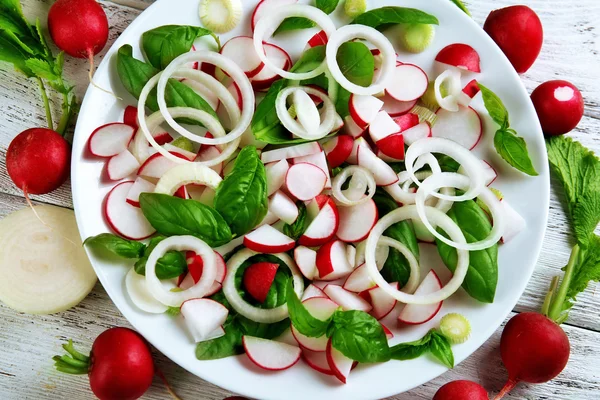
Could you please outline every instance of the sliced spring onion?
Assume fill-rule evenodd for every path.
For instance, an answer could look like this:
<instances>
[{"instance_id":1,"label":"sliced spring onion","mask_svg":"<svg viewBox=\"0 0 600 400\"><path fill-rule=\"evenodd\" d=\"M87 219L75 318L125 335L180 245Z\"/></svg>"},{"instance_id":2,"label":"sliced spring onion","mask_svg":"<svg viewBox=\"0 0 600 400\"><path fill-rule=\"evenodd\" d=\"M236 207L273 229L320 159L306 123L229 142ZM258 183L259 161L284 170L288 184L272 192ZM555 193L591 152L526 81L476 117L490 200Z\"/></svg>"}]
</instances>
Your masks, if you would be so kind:
<instances>
[{"instance_id":1,"label":"sliced spring onion","mask_svg":"<svg viewBox=\"0 0 600 400\"><path fill-rule=\"evenodd\" d=\"M222 178L213 170L197 163L189 163L176 166L168 170L159 180L154 191L156 193L162 193L172 195L183 185L194 184L204 185L214 190L215 190L222 180Z\"/></svg>"},{"instance_id":2,"label":"sliced spring onion","mask_svg":"<svg viewBox=\"0 0 600 400\"><path fill-rule=\"evenodd\" d=\"M295 135L303 139L310 140L318 140L328 135L334 127L336 116L335 106L328 96L315 88L295 86L296 87L289 87L279 92L275 104L277 115L284 127ZM316 117L307 116L310 118L316 118L320 123L317 130L306 129L302 124L297 122L292 116L288 110L286 101L289 96L294 94L299 91L304 92L316 112ZM313 102L308 95L312 95L317 97L323 101L323 106L324 112L323 117L323 121L320 121L321 116ZM294 103L294 113L299 113L298 106L303 107L303 105ZM314 123L306 121L306 124ZM307 112L304 110L305 117Z\"/></svg>"},{"instance_id":3,"label":"sliced spring onion","mask_svg":"<svg viewBox=\"0 0 600 400\"><path fill-rule=\"evenodd\" d=\"M373 28L362 25L347 25L340 28L332 35L329 38L326 49L326 56L327 66L334 79L344 88L350 92L359 95L374 95L383 92L392 77L396 66L396 53L393 46L387 38L380 32ZM349 81L342 72L337 62L337 55L339 47L344 43L356 39L363 39L368 41L381 51L382 59L382 63L376 81L367 87L357 85Z\"/></svg>"},{"instance_id":4,"label":"sliced spring onion","mask_svg":"<svg viewBox=\"0 0 600 400\"><path fill-rule=\"evenodd\" d=\"M368 271L371 277L380 288L399 301L406 304L435 304L448 298L460 288L464 280L469 267L469 251L457 249L457 265L452 278L442 289L425 295L408 294L398 290L389 284L378 271L376 260L376 248L384 231L394 224L406 220L419 220L419 215L415 205L400 207L381 218L372 230L367 240L365 256ZM466 239L457 224L448 216L435 208L425 207L425 211L427 218L440 227L456 242L466 243Z\"/></svg>"},{"instance_id":5,"label":"sliced spring onion","mask_svg":"<svg viewBox=\"0 0 600 400\"><path fill-rule=\"evenodd\" d=\"M486 187L479 193L478 198L486 204L490 210L493 222L492 230L486 239L477 242L467 243L460 241L453 241L440 234L427 218L425 201L426 195L431 193L443 187L451 187L466 190L470 185L469 177L456 173L445 172L432 175L425 180L417 192L416 201L416 208L422 223L436 238L450 246L462 250L467 250L471 251L482 250L490 247L497 243L501 238L504 232L505 222L503 216L501 203L493 192Z\"/></svg>"},{"instance_id":6,"label":"sliced spring onion","mask_svg":"<svg viewBox=\"0 0 600 400\"><path fill-rule=\"evenodd\" d=\"M376 183L373 174L369 171L362 167L356 166L348 166L341 171L334 179L332 183L332 192L338 204L342 206L353 206L361 204L369 200L374 196L376 189ZM348 189L342 190L343 184L351 177ZM365 196L365 192L368 188L368 190Z\"/></svg>"},{"instance_id":7,"label":"sliced spring onion","mask_svg":"<svg viewBox=\"0 0 600 400\"><path fill-rule=\"evenodd\" d=\"M283 304L277 307L270 309L262 309L254 306L245 301L240 295L236 286L235 280L237 271L242 264L251 257L260 253L244 248L231 257L227 264L227 275L223 283L223 293L233 308L240 314L253 321L261 323L273 323L281 321L289 316L287 304ZM304 289L304 284L303 277L295 263L290 256L284 253L272 254L281 260L289 269L292 275L294 291L301 299Z\"/></svg>"},{"instance_id":8,"label":"sliced spring onion","mask_svg":"<svg viewBox=\"0 0 600 400\"><path fill-rule=\"evenodd\" d=\"M192 236L172 236L161 241L153 250L149 256L145 267L146 281L147 287L154 297L158 301L165 305L173 307L179 307L184 301L195 298L202 298L209 292L216 278L217 272L216 257L214 252L210 246L200 239ZM170 250L181 251L192 251L203 258L203 267L202 274L199 281L193 286L186 290L173 292L166 288L156 275L156 264L159 258Z\"/></svg>"},{"instance_id":9,"label":"sliced spring onion","mask_svg":"<svg viewBox=\"0 0 600 400\"><path fill-rule=\"evenodd\" d=\"M400 37L402 46L409 52L414 53L420 53L426 50L432 43L435 36L435 29L433 25L425 24L405 24L403 27L401 37Z\"/></svg>"},{"instance_id":10,"label":"sliced spring onion","mask_svg":"<svg viewBox=\"0 0 600 400\"><path fill-rule=\"evenodd\" d=\"M461 73L454 69L448 69L438 76L435 81L434 90L436 100L440 107L448 111L453 112L459 111L458 96L462 89L461 86ZM442 84L447 92L447 94L442 94Z\"/></svg>"},{"instance_id":11,"label":"sliced spring onion","mask_svg":"<svg viewBox=\"0 0 600 400\"><path fill-rule=\"evenodd\" d=\"M318 76L325 72L327 68L326 59L314 70L303 73L296 73L283 70L276 65L267 57L264 49L263 42L268 42L276 30L285 19L292 17L301 17L306 18L316 23L325 33L327 38L331 38L336 30L334 23L328 15L319 9L308 5L295 4L275 9L272 13L262 16L255 27L253 39L255 49L259 57L265 66L283 78L291 80L307 80Z\"/></svg>"},{"instance_id":12,"label":"sliced spring onion","mask_svg":"<svg viewBox=\"0 0 600 400\"><path fill-rule=\"evenodd\" d=\"M424 154L431 153L440 153L448 156L452 158L462 165L466 173L470 179L470 186L463 195L457 196L452 196L441 193L432 192L431 195L444 200L455 201L464 201L474 199L485 187L485 178L481 170L481 161L471 152L456 142L443 138L426 138L417 141L409 147L405 157L405 167L416 185L420 187L421 183L415 176L415 163L418 157Z\"/></svg>"},{"instance_id":13,"label":"sliced spring onion","mask_svg":"<svg viewBox=\"0 0 600 400\"><path fill-rule=\"evenodd\" d=\"M460 314L456 313L449 313L440 320L440 330L443 335L450 340L451 343L456 344L464 343L470 337L471 331L471 325L467 318Z\"/></svg>"},{"instance_id":14,"label":"sliced spring onion","mask_svg":"<svg viewBox=\"0 0 600 400\"><path fill-rule=\"evenodd\" d=\"M366 12L367 8L367 0L345 0L344 7L345 14L349 17L354 19L355 18Z\"/></svg>"},{"instance_id":15,"label":"sliced spring onion","mask_svg":"<svg viewBox=\"0 0 600 400\"><path fill-rule=\"evenodd\" d=\"M230 31L235 28L240 21L243 13L242 3L241 0L200 0L199 16L202 23L206 28L217 33L225 33Z\"/></svg>"},{"instance_id":16,"label":"sliced spring onion","mask_svg":"<svg viewBox=\"0 0 600 400\"><path fill-rule=\"evenodd\" d=\"M427 122L432 127L434 126L438 118L436 114L428 108L419 105L415 105L408 113L416 114L419 118L419 122Z\"/></svg>"}]
</instances>

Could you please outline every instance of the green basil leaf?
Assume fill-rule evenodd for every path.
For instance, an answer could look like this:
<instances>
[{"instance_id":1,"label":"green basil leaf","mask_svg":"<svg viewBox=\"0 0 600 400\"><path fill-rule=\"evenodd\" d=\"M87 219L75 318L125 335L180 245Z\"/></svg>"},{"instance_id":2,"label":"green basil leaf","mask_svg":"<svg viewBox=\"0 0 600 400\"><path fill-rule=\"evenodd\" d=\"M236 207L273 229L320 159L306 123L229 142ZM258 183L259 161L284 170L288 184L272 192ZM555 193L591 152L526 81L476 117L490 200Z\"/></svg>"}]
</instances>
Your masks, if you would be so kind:
<instances>
[{"instance_id":1,"label":"green basil leaf","mask_svg":"<svg viewBox=\"0 0 600 400\"><path fill-rule=\"evenodd\" d=\"M169 195L153 193L141 193L140 198L140 205L143 213L153 227L161 234L166 236L183 235L190 235L198 237L212 247L217 247L227 243L232 240L232 232L223 217L215 210L203 204L193 200L185 200Z\"/></svg>"},{"instance_id":2,"label":"green basil leaf","mask_svg":"<svg viewBox=\"0 0 600 400\"><path fill-rule=\"evenodd\" d=\"M273 339L279 337L286 330L290 328L290 320L287 318L281 321L272 324L260 323L251 320L238 314L236 322L243 335L245 335L267 339Z\"/></svg>"},{"instance_id":3,"label":"green basil leaf","mask_svg":"<svg viewBox=\"0 0 600 400\"><path fill-rule=\"evenodd\" d=\"M235 278L235 286L243 299L258 308L269 309L285 304L287 296L288 282L291 277L291 272L285 263L279 258L269 254L258 254L251 257L242 264L237 270ZM246 270L251 266L261 262L275 263L279 265L276 275L264 302L260 303L246 292L243 283L243 278Z\"/></svg>"},{"instance_id":4,"label":"green basil leaf","mask_svg":"<svg viewBox=\"0 0 600 400\"><path fill-rule=\"evenodd\" d=\"M307 29L315 27L317 25L313 21L303 17L291 17L285 19L280 25L274 33L274 36L280 33L287 32L295 30Z\"/></svg>"},{"instance_id":5,"label":"green basil leaf","mask_svg":"<svg viewBox=\"0 0 600 400\"><path fill-rule=\"evenodd\" d=\"M316 0L316 7L318 8L327 14L331 14L336 9L338 5L340 0Z\"/></svg>"},{"instance_id":6,"label":"green basil leaf","mask_svg":"<svg viewBox=\"0 0 600 400\"><path fill-rule=\"evenodd\" d=\"M501 99L492 91L483 85L479 83L480 88L485 106L491 118L499 125L500 125L501 129L505 129L509 127L509 116L508 112Z\"/></svg>"},{"instance_id":7,"label":"green basil leaf","mask_svg":"<svg viewBox=\"0 0 600 400\"><path fill-rule=\"evenodd\" d=\"M107 233L103 233L86 239L83 244L88 245L94 248L100 248L125 258L135 259L143 256L146 246L140 242L131 240L127 240L115 235Z\"/></svg>"},{"instance_id":8,"label":"green basil leaf","mask_svg":"<svg viewBox=\"0 0 600 400\"><path fill-rule=\"evenodd\" d=\"M337 98L335 106L336 106L336 110L342 119L343 119L350 115L349 107L349 103L351 95L349 91L342 87L338 83L338 91Z\"/></svg>"},{"instance_id":9,"label":"green basil leaf","mask_svg":"<svg viewBox=\"0 0 600 400\"><path fill-rule=\"evenodd\" d=\"M195 353L198 360L212 360L219 359L244 353L242 342L242 333L238 324L236 323L237 317L230 314L223 326L225 331L225 335L221 337L207 341L201 342L197 344Z\"/></svg>"},{"instance_id":10,"label":"green basil leaf","mask_svg":"<svg viewBox=\"0 0 600 400\"><path fill-rule=\"evenodd\" d=\"M306 230L308 226L307 221L307 211L304 202L298 201L296 204L298 208L299 212L296 221L292 224L285 224L283 228L283 233L292 239L297 240L303 235Z\"/></svg>"},{"instance_id":11,"label":"green basil leaf","mask_svg":"<svg viewBox=\"0 0 600 400\"><path fill-rule=\"evenodd\" d=\"M268 210L266 171L264 165L257 154L255 146L247 146L242 149L237 158L233 169L220 184L217 189L214 200L214 206L227 222L235 235L240 236L250 231L262 221Z\"/></svg>"},{"instance_id":12,"label":"green basil leaf","mask_svg":"<svg viewBox=\"0 0 600 400\"><path fill-rule=\"evenodd\" d=\"M178 251L171 250L166 253L157 260L155 271L156 275L159 279L170 279L178 277L187 270L187 263L184 254ZM152 238L144 250L143 255L134 265L135 272L141 275L145 275L145 268L148 259L154 248L163 240L167 237L159 235Z\"/></svg>"},{"instance_id":13,"label":"green basil leaf","mask_svg":"<svg viewBox=\"0 0 600 400\"><path fill-rule=\"evenodd\" d=\"M495 244L487 249L469 252L469 268L462 286L470 296L481 302L492 303L494 300L498 278L498 245ZM484 239L490 235L492 227L486 214L472 199L468 201L454 203L452 207L447 214L460 228L469 244ZM456 249L436 239L438 251L444 263L450 271L454 272L457 264L457 254Z\"/></svg>"},{"instance_id":14,"label":"green basil leaf","mask_svg":"<svg viewBox=\"0 0 600 400\"><path fill-rule=\"evenodd\" d=\"M330 325L331 319L324 321L316 318L308 312L294 291L291 279L288 283L287 298L287 303L290 319L294 327L301 333L309 337L319 337L326 334L328 326Z\"/></svg>"},{"instance_id":15,"label":"green basil leaf","mask_svg":"<svg viewBox=\"0 0 600 400\"><path fill-rule=\"evenodd\" d=\"M429 352L430 346L431 341L434 330L431 330L422 338L413 342L401 343L391 347L390 350L390 358L396 360L408 360L415 359Z\"/></svg>"},{"instance_id":16,"label":"green basil leaf","mask_svg":"<svg viewBox=\"0 0 600 400\"><path fill-rule=\"evenodd\" d=\"M351 23L364 25L378 29L383 29L391 24L427 24L438 25L439 23L438 19L434 16L417 9L391 6L388 6L368 11L359 16Z\"/></svg>"},{"instance_id":17,"label":"green basil leaf","mask_svg":"<svg viewBox=\"0 0 600 400\"><path fill-rule=\"evenodd\" d=\"M527 145L523 138L516 136L515 132L511 130L501 130L503 129L497 131L494 137L494 145L498 153L505 161L518 170L531 176L537 176L538 174L534 168L528 152Z\"/></svg>"},{"instance_id":18,"label":"green basil leaf","mask_svg":"<svg viewBox=\"0 0 600 400\"><path fill-rule=\"evenodd\" d=\"M467 8L462 2L461 0L451 0L456 6L469 16L471 16L471 14Z\"/></svg>"},{"instance_id":19,"label":"green basil leaf","mask_svg":"<svg viewBox=\"0 0 600 400\"><path fill-rule=\"evenodd\" d=\"M339 47L336 59L342 73L349 81L357 85L366 87L372 84L375 66L374 57L368 47L363 42L346 42Z\"/></svg>"},{"instance_id":20,"label":"green basil leaf","mask_svg":"<svg viewBox=\"0 0 600 400\"><path fill-rule=\"evenodd\" d=\"M334 328L331 337L331 342L333 347L343 353L345 356L361 363L371 363L388 361L390 358L390 351L385 333L382 326L374 317L363 311L338 311L333 314L333 324Z\"/></svg>"},{"instance_id":21,"label":"green basil leaf","mask_svg":"<svg viewBox=\"0 0 600 400\"><path fill-rule=\"evenodd\" d=\"M446 155L440 155L437 157L441 170L444 172L457 172L460 168L460 164L452 158Z\"/></svg>"},{"instance_id":22,"label":"green basil leaf","mask_svg":"<svg viewBox=\"0 0 600 400\"><path fill-rule=\"evenodd\" d=\"M290 72L295 72L299 73L306 72L313 70L321 64L325 60L326 54L326 46L322 45L323 46L316 46L307 50L303 53L301 57L294 65L290 70Z\"/></svg>"},{"instance_id":23,"label":"green basil leaf","mask_svg":"<svg viewBox=\"0 0 600 400\"><path fill-rule=\"evenodd\" d=\"M440 333L436 331L433 331L431 336L430 349L431 354L439 360L439 361L450 369L454 368L454 358L450 343L448 339Z\"/></svg>"},{"instance_id":24,"label":"green basil leaf","mask_svg":"<svg viewBox=\"0 0 600 400\"><path fill-rule=\"evenodd\" d=\"M214 35L211 31L200 27L181 25L165 25L145 32L142 36L142 47L147 58L151 65L161 70L165 68L177 57L190 51L195 40L200 37L208 35Z\"/></svg>"}]
</instances>

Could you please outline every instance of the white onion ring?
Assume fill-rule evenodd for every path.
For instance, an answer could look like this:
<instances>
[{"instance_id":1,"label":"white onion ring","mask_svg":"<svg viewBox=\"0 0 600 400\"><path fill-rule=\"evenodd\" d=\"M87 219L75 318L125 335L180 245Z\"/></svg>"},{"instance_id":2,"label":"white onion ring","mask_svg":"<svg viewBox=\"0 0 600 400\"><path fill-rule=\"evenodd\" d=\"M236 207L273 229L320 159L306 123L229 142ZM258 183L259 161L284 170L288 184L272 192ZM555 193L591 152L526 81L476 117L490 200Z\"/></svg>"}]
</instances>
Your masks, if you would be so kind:
<instances>
[{"instance_id":1,"label":"white onion ring","mask_svg":"<svg viewBox=\"0 0 600 400\"><path fill-rule=\"evenodd\" d=\"M333 77L340 85L353 94L362 95L374 95L384 91L389 81L393 77L393 73L396 67L396 53L394 47L387 38L380 32L373 28L362 25L347 25L338 29L334 34L329 37L326 49L326 59L328 68ZM376 48L380 50L382 57L382 64L379 70L380 72L375 82L367 87L357 85L349 81L343 74L337 62L337 53L340 46L344 43L354 39L365 39L372 43Z\"/></svg>"},{"instance_id":2,"label":"white onion ring","mask_svg":"<svg viewBox=\"0 0 600 400\"><path fill-rule=\"evenodd\" d=\"M317 140L322 138L329 134L334 127L336 112L334 104L329 97L317 89L309 87L301 87L297 86L287 88L278 93L275 104L277 115L284 127L295 135L306 140ZM291 94L299 90L303 91L310 95L314 95L323 101L324 116L317 131L313 133L309 132L291 116L288 110L286 100Z\"/></svg>"},{"instance_id":3,"label":"white onion ring","mask_svg":"<svg viewBox=\"0 0 600 400\"><path fill-rule=\"evenodd\" d=\"M253 321L263 323L273 323L281 321L289 316L287 305L286 303L271 309L263 309L253 306L245 301L239 294L235 284L235 278L237 271L242 264L251 257L260 253L244 248L231 257L227 264L227 274L223 284L223 293L233 308L240 314ZM290 270L292 275L294 291L299 298L302 296L304 289L304 283L303 278L296 265L289 255L283 253L271 254L280 259Z\"/></svg>"},{"instance_id":4,"label":"white onion ring","mask_svg":"<svg viewBox=\"0 0 600 400\"><path fill-rule=\"evenodd\" d=\"M389 255L389 247L378 243L376 250L376 261L379 272L382 270ZM365 263L365 252L367 240L366 239L356 245L356 265L357 267Z\"/></svg>"},{"instance_id":5,"label":"white onion ring","mask_svg":"<svg viewBox=\"0 0 600 400\"><path fill-rule=\"evenodd\" d=\"M414 166L417 158L422 155L428 153L439 153L447 155L454 159L462 165L467 174L470 179L471 184L464 194L460 196L451 196L436 192L426 193L443 200L454 201L464 201L473 199L479 195L485 188L485 178L481 170L481 161L471 152L456 142L443 138L425 138L419 140L411 145L406 153L405 160L405 166L407 171L417 186L421 186L421 182L416 178Z\"/></svg>"},{"instance_id":6,"label":"white onion ring","mask_svg":"<svg viewBox=\"0 0 600 400\"><path fill-rule=\"evenodd\" d=\"M172 236L161 241L153 250L150 254L146 263L145 269L146 283L149 290L158 301L168 306L179 307L184 301L195 298L201 298L207 294L211 288L216 278L217 270L215 253L210 246L200 239L193 236ZM172 292L164 287L156 275L156 264L159 258L170 250L181 251L193 251L202 257L203 263L203 270L199 281L193 286L188 289L178 292Z\"/></svg>"},{"instance_id":7,"label":"white onion ring","mask_svg":"<svg viewBox=\"0 0 600 400\"><path fill-rule=\"evenodd\" d=\"M208 145L216 145L228 143L240 137L250 125L253 116L255 103L254 92L251 84L248 78L238 65L230 59L218 53L208 51L196 51L183 54L172 61L169 65L159 76L157 87L157 98L160 111L165 115L166 122L176 131L183 136L192 135L196 137L196 142ZM243 105L240 119L233 130L223 137L207 138L203 137L199 137L186 129L176 122L169 113L165 100L165 89L169 78L176 73L181 66L191 62L199 62L212 64L224 71L238 86L242 95ZM235 107L227 108L228 112L232 112L237 107L237 103Z\"/></svg>"},{"instance_id":8,"label":"white onion ring","mask_svg":"<svg viewBox=\"0 0 600 400\"><path fill-rule=\"evenodd\" d=\"M356 166L348 166L341 171L333 180L332 185L332 193L336 200L336 203L342 206L355 206L364 203L373 197L376 191L376 182L371 172L362 167ZM360 179L359 186L353 189L357 190L357 199L352 199L346 196L346 192L352 190L352 184ZM350 176L352 177L350 183L351 187L349 189L342 191L342 186ZM365 191L368 187L368 194L365 196Z\"/></svg>"},{"instance_id":9,"label":"white onion ring","mask_svg":"<svg viewBox=\"0 0 600 400\"><path fill-rule=\"evenodd\" d=\"M206 186L214 190L216 190L222 179L215 171L203 165L199 165L199 163L189 163L176 166L170 169L161 177L156 185L154 192L172 195L177 191L179 187L189 184L198 184Z\"/></svg>"},{"instance_id":10,"label":"white onion ring","mask_svg":"<svg viewBox=\"0 0 600 400\"><path fill-rule=\"evenodd\" d=\"M461 91L461 73L453 69L448 69L437 77L434 84L434 91L436 100L442 109L452 112L456 112L459 111L458 96ZM444 97L441 92L441 85L447 81L449 82L448 95Z\"/></svg>"},{"instance_id":11,"label":"white onion ring","mask_svg":"<svg viewBox=\"0 0 600 400\"><path fill-rule=\"evenodd\" d=\"M383 246L391 247L398 251L406 258L409 263L410 269L410 274L409 279L403 287L401 292L408 294L412 294L416 290L420 283L420 270L418 261L410 249L404 244L390 237L382 236L378 242L378 246L385 245Z\"/></svg>"},{"instance_id":12,"label":"white onion ring","mask_svg":"<svg viewBox=\"0 0 600 400\"><path fill-rule=\"evenodd\" d=\"M384 231L394 224L409 219L418 220L419 216L416 207L412 205L399 208L391 212L380 219L371 232L367 240L365 256L368 271L371 277L380 288L399 301L406 304L434 304L446 299L456 292L462 284L468 271L469 263L469 251L457 249L458 258L457 266L451 279L442 289L425 295L407 294L392 287L382 276L377 269L375 258L375 250ZM426 216L439 226L455 241L461 243L466 243L466 239L457 224L448 216L440 211L430 207L425 207Z\"/></svg>"},{"instance_id":13,"label":"white onion ring","mask_svg":"<svg viewBox=\"0 0 600 400\"><path fill-rule=\"evenodd\" d=\"M428 177L417 192L416 205L417 211L422 222L429 232L441 241L452 247L462 250L474 251L486 249L497 243L501 238L504 232L505 221L502 216L502 205L494 193L486 186L478 196L489 208L492 216L493 224L492 230L486 239L480 241L469 243L458 242L450 240L439 233L431 224L428 220L425 210L426 207L424 203L425 193L429 193L442 187L452 187L460 189L465 189L469 187L471 181L466 176L455 173L442 173Z\"/></svg>"},{"instance_id":14,"label":"white onion ring","mask_svg":"<svg viewBox=\"0 0 600 400\"><path fill-rule=\"evenodd\" d=\"M317 24L326 34L329 39L336 30L334 23L328 15L316 7L305 5L295 4L275 9L272 13L262 16L256 25L254 31L253 39L255 49L259 57L265 66L283 78L291 80L305 80L313 78L324 73L327 67L326 59L316 68L312 71L301 73L296 73L283 70L276 65L266 56L263 43L268 41L282 22L287 18L292 17L303 17L311 20Z\"/></svg>"}]
</instances>

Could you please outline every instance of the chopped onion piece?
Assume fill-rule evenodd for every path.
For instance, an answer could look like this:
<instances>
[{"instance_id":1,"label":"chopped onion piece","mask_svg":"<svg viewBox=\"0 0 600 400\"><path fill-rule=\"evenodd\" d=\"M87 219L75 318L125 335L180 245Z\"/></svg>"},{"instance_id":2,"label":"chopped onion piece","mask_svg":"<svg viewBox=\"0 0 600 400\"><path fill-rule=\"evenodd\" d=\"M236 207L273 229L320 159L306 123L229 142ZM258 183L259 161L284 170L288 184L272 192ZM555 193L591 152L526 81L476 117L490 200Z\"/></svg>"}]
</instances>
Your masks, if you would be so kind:
<instances>
[{"instance_id":1,"label":"chopped onion piece","mask_svg":"<svg viewBox=\"0 0 600 400\"><path fill-rule=\"evenodd\" d=\"M442 109L452 112L456 112L459 111L458 96L462 91L461 84L461 73L453 69L448 69L438 76L435 81L434 86L435 98ZM441 91L441 86L448 81L447 91L448 89L448 93L445 97Z\"/></svg>"},{"instance_id":2,"label":"chopped onion piece","mask_svg":"<svg viewBox=\"0 0 600 400\"><path fill-rule=\"evenodd\" d=\"M279 92L275 104L277 115L284 127L295 135L303 139L310 140L317 140L323 138L331 132L335 125L336 113L335 106L328 96L315 88L307 87L290 87ZM309 95L317 97L323 101L323 106L324 110L323 121L320 122L318 130L312 132L304 127L293 118L288 110L286 101L288 97L298 91L302 91ZM319 116L317 111L317 116Z\"/></svg>"},{"instance_id":3,"label":"chopped onion piece","mask_svg":"<svg viewBox=\"0 0 600 400\"><path fill-rule=\"evenodd\" d=\"M355 206L366 202L374 196L376 189L376 183L373 174L369 171L362 167L356 166L348 166L341 171L334 179L332 183L332 192L337 204L344 206ZM350 176L350 186L347 190L342 190L343 185ZM365 196L365 191L368 187L368 192Z\"/></svg>"},{"instance_id":4,"label":"chopped onion piece","mask_svg":"<svg viewBox=\"0 0 600 400\"><path fill-rule=\"evenodd\" d=\"M213 170L197 163L189 163L176 166L167 171L160 179L157 184L154 191L156 193L162 193L172 195L182 186L192 184L204 185L214 190L215 190L222 180L222 178Z\"/></svg>"},{"instance_id":5,"label":"chopped onion piece","mask_svg":"<svg viewBox=\"0 0 600 400\"><path fill-rule=\"evenodd\" d=\"M408 294L398 290L388 283L378 271L375 255L377 246L384 231L394 224L408 219L419 220L419 216L415 205L400 207L381 218L372 230L368 238L365 253L367 268L371 277L381 289L399 301L406 304L434 304L446 299L456 292L463 283L469 267L469 251L457 249L457 265L452 278L442 289L425 295ZM437 209L425 206L426 217L445 231L454 242L466 243L466 239L457 224L449 217Z\"/></svg>"}]
</instances>

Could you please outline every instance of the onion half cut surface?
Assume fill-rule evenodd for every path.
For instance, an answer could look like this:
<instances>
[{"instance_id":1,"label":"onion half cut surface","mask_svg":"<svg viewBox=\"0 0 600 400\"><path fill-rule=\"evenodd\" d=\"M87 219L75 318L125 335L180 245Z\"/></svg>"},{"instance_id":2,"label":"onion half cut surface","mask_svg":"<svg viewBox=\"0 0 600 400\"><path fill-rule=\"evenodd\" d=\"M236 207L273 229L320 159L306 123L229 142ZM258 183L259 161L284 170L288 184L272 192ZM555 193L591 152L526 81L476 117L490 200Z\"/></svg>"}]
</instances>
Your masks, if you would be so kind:
<instances>
[{"instance_id":1,"label":"onion half cut surface","mask_svg":"<svg viewBox=\"0 0 600 400\"><path fill-rule=\"evenodd\" d=\"M0 220L0 301L17 311L32 314L51 314L66 310L76 305L87 296L94 286L97 280L95 273L83 248L73 211L53 206L35 206L35 210L46 225L37 218L31 208L26 208L13 213Z\"/></svg>"}]
</instances>

